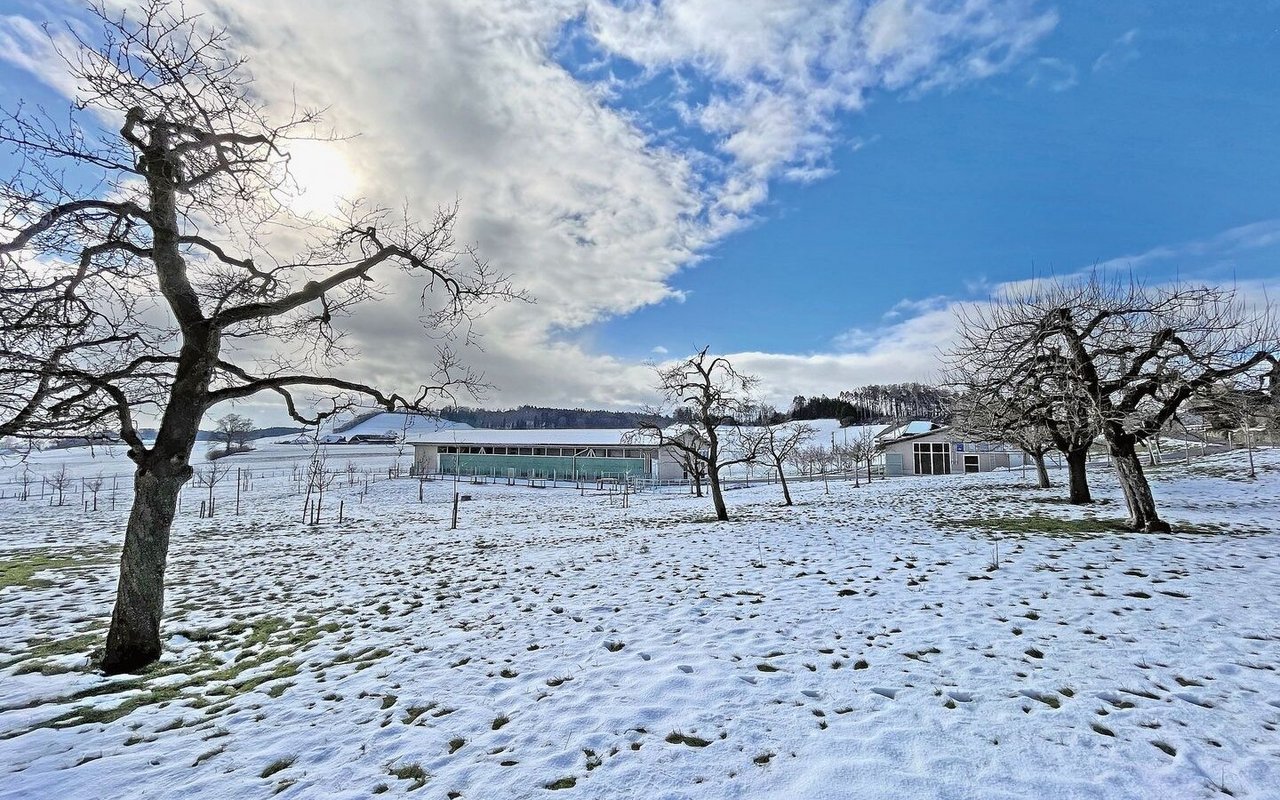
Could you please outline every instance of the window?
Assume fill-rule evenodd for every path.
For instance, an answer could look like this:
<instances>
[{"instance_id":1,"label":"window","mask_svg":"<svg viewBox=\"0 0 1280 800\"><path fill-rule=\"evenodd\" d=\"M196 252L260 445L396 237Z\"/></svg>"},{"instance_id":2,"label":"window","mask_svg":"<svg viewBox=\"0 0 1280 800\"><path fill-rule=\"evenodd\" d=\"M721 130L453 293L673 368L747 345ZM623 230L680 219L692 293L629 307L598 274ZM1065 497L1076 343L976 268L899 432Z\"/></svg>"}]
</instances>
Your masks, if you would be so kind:
<instances>
[{"instance_id":1,"label":"window","mask_svg":"<svg viewBox=\"0 0 1280 800\"><path fill-rule=\"evenodd\" d=\"M537 448L533 448L533 455L538 456L544 456L548 454L546 448L539 447Z\"/></svg>"},{"instance_id":2,"label":"window","mask_svg":"<svg viewBox=\"0 0 1280 800\"><path fill-rule=\"evenodd\" d=\"M642 450L638 449L627 449L625 457L631 459L638 459L643 457Z\"/></svg>"},{"instance_id":3,"label":"window","mask_svg":"<svg viewBox=\"0 0 1280 800\"><path fill-rule=\"evenodd\" d=\"M521 447L517 449L519 455L532 455L533 450L529 447Z\"/></svg>"},{"instance_id":4,"label":"window","mask_svg":"<svg viewBox=\"0 0 1280 800\"><path fill-rule=\"evenodd\" d=\"M913 448L915 474L951 474L950 445L945 442L915 442Z\"/></svg>"}]
</instances>

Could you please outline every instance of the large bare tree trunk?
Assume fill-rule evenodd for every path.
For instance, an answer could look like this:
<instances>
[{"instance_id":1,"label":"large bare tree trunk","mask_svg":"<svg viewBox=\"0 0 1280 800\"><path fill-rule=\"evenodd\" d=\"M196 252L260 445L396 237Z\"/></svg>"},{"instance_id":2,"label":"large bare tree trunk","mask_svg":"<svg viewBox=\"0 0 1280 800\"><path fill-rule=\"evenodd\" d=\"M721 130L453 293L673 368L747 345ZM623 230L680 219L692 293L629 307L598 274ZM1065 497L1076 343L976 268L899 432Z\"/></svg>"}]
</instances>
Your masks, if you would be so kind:
<instances>
[{"instance_id":1,"label":"large bare tree trunk","mask_svg":"<svg viewBox=\"0 0 1280 800\"><path fill-rule=\"evenodd\" d=\"M718 469L713 465L708 470L708 481L718 521L728 521L729 518L726 505L723 498L721 485L721 481Z\"/></svg>"},{"instance_id":2,"label":"large bare tree trunk","mask_svg":"<svg viewBox=\"0 0 1280 800\"><path fill-rule=\"evenodd\" d=\"M793 501L789 491L789 490L782 463L777 463L777 469L784 496L784 505L789 506L793 506Z\"/></svg>"},{"instance_id":3,"label":"large bare tree trunk","mask_svg":"<svg viewBox=\"0 0 1280 800\"><path fill-rule=\"evenodd\" d=\"M1047 468L1044 451L1031 454L1035 463L1039 488L1044 489L1052 488Z\"/></svg>"},{"instance_id":4,"label":"large bare tree trunk","mask_svg":"<svg viewBox=\"0 0 1280 800\"><path fill-rule=\"evenodd\" d=\"M209 399L209 388L220 350L220 333L204 318L180 250L176 206L164 138L157 139L157 152L143 157L150 185L153 226L152 254L159 283L182 332L183 341L156 443L145 455L130 453L137 461L135 476L135 496L126 533L117 592L102 668L109 674L133 671L157 659L162 651L159 631L164 602L164 579L170 534L180 490L192 474L190 458Z\"/></svg>"},{"instance_id":5,"label":"large bare tree trunk","mask_svg":"<svg viewBox=\"0 0 1280 800\"><path fill-rule=\"evenodd\" d=\"M135 498L129 519L121 561L119 583L102 668L109 674L134 671L156 660L161 655L160 624L164 603L164 579L171 527L180 490L191 471L189 466L178 472L167 465L159 465L153 470L139 470L135 478Z\"/></svg>"},{"instance_id":6,"label":"large bare tree trunk","mask_svg":"<svg viewBox=\"0 0 1280 800\"><path fill-rule=\"evenodd\" d=\"M1112 443L1110 449L1114 465L1129 508L1130 518L1127 525L1135 531L1158 532L1168 532L1172 529L1168 524L1159 518L1150 486L1145 476L1140 459L1133 444L1123 441Z\"/></svg>"},{"instance_id":7,"label":"large bare tree trunk","mask_svg":"<svg viewBox=\"0 0 1280 800\"><path fill-rule=\"evenodd\" d=\"M1092 500L1087 478L1088 447L1067 450L1064 454L1068 465L1069 493L1069 503L1078 505L1091 504Z\"/></svg>"}]
</instances>

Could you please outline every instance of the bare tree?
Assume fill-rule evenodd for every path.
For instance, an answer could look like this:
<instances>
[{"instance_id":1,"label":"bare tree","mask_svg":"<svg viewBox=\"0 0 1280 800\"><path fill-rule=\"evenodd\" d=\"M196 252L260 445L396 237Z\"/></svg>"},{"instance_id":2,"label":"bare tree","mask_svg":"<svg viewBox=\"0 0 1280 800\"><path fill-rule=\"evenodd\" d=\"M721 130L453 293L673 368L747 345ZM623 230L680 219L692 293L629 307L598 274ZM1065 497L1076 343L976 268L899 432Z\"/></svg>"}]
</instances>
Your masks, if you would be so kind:
<instances>
[{"instance_id":1,"label":"bare tree","mask_svg":"<svg viewBox=\"0 0 1280 800\"><path fill-rule=\"evenodd\" d=\"M1134 530L1169 531L1169 525L1160 518L1137 451L1138 445L1157 434L1190 397L1221 381L1270 370L1277 359L1276 328L1268 310L1249 309L1233 289L1205 286L1148 287L1132 281L1106 281L1096 275L1077 282L1050 282L999 301L991 316L1002 323L993 327L1001 357L1015 364L1026 380L1084 402L1106 443L1130 512L1129 524Z\"/></svg>"},{"instance_id":2,"label":"bare tree","mask_svg":"<svg viewBox=\"0 0 1280 800\"><path fill-rule=\"evenodd\" d=\"M1236 442L1244 445L1249 454L1249 478L1257 478L1254 454L1259 432L1268 428L1274 411L1269 391L1252 382L1228 381L1209 387L1204 392L1196 406L1210 414L1214 423L1229 434L1237 432ZM1258 378L1274 380L1274 372Z\"/></svg>"},{"instance_id":3,"label":"bare tree","mask_svg":"<svg viewBox=\"0 0 1280 800\"><path fill-rule=\"evenodd\" d=\"M249 436L254 428L254 420L233 413L225 415L217 420L215 430L218 440L224 444L222 455L228 455L250 449L248 444Z\"/></svg>"},{"instance_id":4,"label":"bare tree","mask_svg":"<svg viewBox=\"0 0 1280 800\"><path fill-rule=\"evenodd\" d=\"M215 497L214 492L215 488L228 474L231 468L229 464L214 462L193 471L197 486L208 487L207 508L207 516L213 516L215 509Z\"/></svg>"},{"instance_id":5,"label":"bare tree","mask_svg":"<svg viewBox=\"0 0 1280 800\"><path fill-rule=\"evenodd\" d=\"M809 441L816 433L816 429L809 425L798 422L788 422L776 425L762 425L763 434L760 449L762 455L766 458L777 474L782 488L785 505L792 506L793 502L786 479L786 464L795 461L796 453L803 443Z\"/></svg>"},{"instance_id":6,"label":"bare tree","mask_svg":"<svg viewBox=\"0 0 1280 800\"><path fill-rule=\"evenodd\" d=\"M35 473L32 472L28 464L24 464L23 469L18 478L21 488L20 499L25 502L30 498L30 486L34 483Z\"/></svg>"},{"instance_id":7,"label":"bare tree","mask_svg":"<svg viewBox=\"0 0 1280 800\"><path fill-rule=\"evenodd\" d=\"M51 489L57 492L57 505L61 507L64 503L64 495L65 491L71 484L73 479L68 470L67 465L64 463L60 465L58 470L47 477L46 479Z\"/></svg>"},{"instance_id":8,"label":"bare tree","mask_svg":"<svg viewBox=\"0 0 1280 800\"><path fill-rule=\"evenodd\" d=\"M92 497L92 510L96 512L98 509L98 496L103 486L104 480L100 474L96 476L85 480L85 487L90 493Z\"/></svg>"},{"instance_id":9,"label":"bare tree","mask_svg":"<svg viewBox=\"0 0 1280 800\"><path fill-rule=\"evenodd\" d=\"M750 395L758 382L757 378L739 373L725 357L709 355L709 347L674 365L655 367L662 406L651 411L650 416L660 418L674 416L674 410L682 410L688 423L666 428L661 422L643 421L639 424L639 433L662 447L681 454L692 464L700 464L707 479L717 518L726 522L729 518L722 491L722 472L729 467L757 460L761 441L760 429L744 427L740 422L754 411Z\"/></svg>"},{"instance_id":10,"label":"bare tree","mask_svg":"<svg viewBox=\"0 0 1280 800\"><path fill-rule=\"evenodd\" d=\"M856 473L859 464L865 464L867 482L871 484L872 476L872 467L874 459L879 450L876 435L875 429L869 426L860 426L852 438L848 439L847 445L854 463Z\"/></svg>"},{"instance_id":11,"label":"bare tree","mask_svg":"<svg viewBox=\"0 0 1280 800\"><path fill-rule=\"evenodd\" d=\"M135 498L127 527L117 595L102 666L109 673L134 670L158 658L169 535L180 490L191 477L190 457L203 415L216 404L273 391L295 419L312 424L368 398L385 408L421 408L458 390L479 389L480 381L442 344L433 376L404 396L328 373L349 356L336 323L356 305L378 297L373 271L393 267L423 279L424 323L444 336L457 333L470 340L469 322L492 299L515 297L507 282L452 239L457 207L443 209L429 224L356 202L337 217L303 219L289 207L288 141L318 134L319 113L301 109L280 122L270 122L240 61L229 53L225 34L161 0L146 0L140 8L119 13L105 3L93 7L100 30L84 35L80 26L53 38L77 91L69 122L14 107L0 122L0 140L15 149L16 174L0 184L0 271L0 434L38 438L59 430L83 431L111 419L136 465ZM160 419L155 443L144 444L134 424L138 412ZM297 391L329 394L324 406L311 415L294 398ZM275 353L249 364L233 356L257 350Z\"/></svg>"},{"instance_id":12,"label":"bare tree","mask_svg":"<svg viewBox=\"0 0 1280 800\"><path fill-rule=\"evenodd\" d=\"M998 302L964 309L960 315L958 341L948 355L949 383L964 394L957 406L956 425L963 431L982 438L1016 444L1035 459L1040 487L1048 488L1048 474L1044 462L1046 439L1065 456L1068 470L1069 501L1074 504L1092 503L1087 471L1090 450L1100 432L1092 402L1070 375L1041 369L1040 352L1026 343L1034 337L1037 316L1018 302Z\"/></svg>"},{"instance_id":13,"label":"bare tree","mask_svg":"<svg viewBox=\"0 0 1280 800\"><path fill-rule=\"evenodd\" d=\"M1052 488L1045 455L1056 447L1045 421L1026 406L1021 406L1004 397L973 393L961 396L956 402L954 426L968 438L983 442L1005 442L1016 445L1027 455L1031 457L1036 467L1038 487L1044 489Z\"/></svg>"},{"instance_id":14,"label":"bare tree","mask_svg":"<svg viewBox=\"0 0 1280 800\"><path fill-rule=\"evenodd\" d=\"M703 484L707 473L705 461L692 451L680 450L675 450L674 455L688 479L692 481L692 485L695 496L700 498L704 496L703 491Z\"/></svg>"}]
</instances>

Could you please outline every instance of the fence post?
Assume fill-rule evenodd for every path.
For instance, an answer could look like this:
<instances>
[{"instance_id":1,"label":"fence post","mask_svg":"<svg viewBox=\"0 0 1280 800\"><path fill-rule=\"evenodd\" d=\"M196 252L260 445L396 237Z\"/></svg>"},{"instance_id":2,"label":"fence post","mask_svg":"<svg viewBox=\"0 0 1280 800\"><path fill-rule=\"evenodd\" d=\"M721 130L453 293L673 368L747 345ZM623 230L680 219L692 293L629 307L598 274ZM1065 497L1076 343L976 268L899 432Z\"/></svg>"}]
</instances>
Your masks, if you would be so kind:
<instances>
[{"instance_id":1,"label":"fence post","mask_svg":"<svg viewBox=\"0 0 1280 800\"><path fill-rule=\"evenodd\" d=\"M457 528L458 520L459 498L459 494L456 490L453 495L451 530L455 530Z\"/></svg>"}]
</instances>

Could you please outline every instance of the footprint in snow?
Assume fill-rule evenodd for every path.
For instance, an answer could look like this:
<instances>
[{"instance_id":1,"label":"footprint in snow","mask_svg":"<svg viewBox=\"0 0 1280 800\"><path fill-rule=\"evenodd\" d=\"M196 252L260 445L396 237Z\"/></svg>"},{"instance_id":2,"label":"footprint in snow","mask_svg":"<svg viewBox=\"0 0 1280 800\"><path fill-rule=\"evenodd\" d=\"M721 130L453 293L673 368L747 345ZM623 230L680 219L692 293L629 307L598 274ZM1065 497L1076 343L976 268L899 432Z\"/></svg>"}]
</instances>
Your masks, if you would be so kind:
<instances>
[{"instance_id":1,"label":"footprint in snow","mask_svg":"<svg viewBox=\"0 0 1280 800\"><path fill-rule=\"evenodd\" d=\"M820 696L820 692L816 690L802 690L801 694L812 699L816 699Z\"/></svg>"},{"instance_id":2,"label":"footprint in snow","mask_svg":"<svg viewBox=\"0 0 1280 800\"><path fill-rule=\"evenodd\" d=\"M1214 708L1212 703L1203 699L1197 695L1189 692L1174 692L1174 696L1184 701L1200 707L1209 709Z\"/></svg>"},{"instance_id":3,"label":"footprint in snow","mask_svg":"<svg viewBox=\"0 0 1280 800\"><path fill-rule=\"evenodd\" d=\"M686 674L692 673L695 669L689 665L678 665L677 669Z\"/></svg>"},{"instance_id":4,"label":"footprint in snow","mask_svg":"<svg viewBox=\"0 0 1280 800\"><path fill-rule=\"evenodd\" d=\"M880 687L872 687L871 691L889 699L896 699L896 696L900 689Z\"/></svg>"},{"instance_id":5,"label":"footprint in snow","mask_svg":"<svg viewBox=\"0 0 1280 800\"><path fill-rule=\"evenodd\" d=\"M957 702L961 702L965 703L972 702L973 698L973 694L970 692L956 691L948 691L946 694L953 700Z\"/></svg>"},{"instance_id":6,"label":"footprint in snow","mask_svg":"<svg viewBox=\"0 0 1280 800\"><path fill-rule=\"evenodd\" d=\"M651 656L649 654L641 652L642 653L638 653L639 657L644 661L648 661L651 660Z\"/></svg>"}]
</instances>

